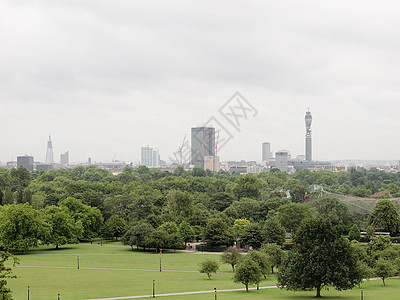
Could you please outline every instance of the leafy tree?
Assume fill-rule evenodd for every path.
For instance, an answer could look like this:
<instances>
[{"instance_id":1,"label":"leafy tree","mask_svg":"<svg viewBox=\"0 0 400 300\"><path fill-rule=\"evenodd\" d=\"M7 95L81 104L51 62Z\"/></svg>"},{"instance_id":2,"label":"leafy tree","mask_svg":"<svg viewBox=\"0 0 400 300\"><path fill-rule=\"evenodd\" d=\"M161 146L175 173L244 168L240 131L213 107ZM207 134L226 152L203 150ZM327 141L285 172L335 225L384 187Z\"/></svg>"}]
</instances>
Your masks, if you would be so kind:
<instances>
[{"instance_id":1,"label":"leafy tree","mask_svg":"<svg viewBox=\"0 0 400 300\"><path fill-rule=\"evenodd\" d=\"M305 187L301 185L296 185L290 190L290 194L292 199L292 202L297 203L303 203L305 200L305 196L307 191Z\"/></svg>"},{"instance_id":2,"label":"leafy tree","mask_svg":"<svg viewBox=\"0 0 400 300\"><path fill-rule=\"evenodd\" d=\"M229 228L222 218L216 217L208 220L203 232L203 241L207 243L208 245L212 246L231 245L234 243L234 239L233 235L229 230Z\"/></svg>"},{"instance_id":3,"label":"leafy tree","mask_svg":"<svg viewBox=\"0 0 400 300\"><path fill-rule=\"evenodd\" d=\"M16 203L23 203L23 189L21 188L19 188L16 193Z\"/></svg>"},{"instance_id":4,"label":"leafy tree","mask_svg":"<svg viewBox=\"0 0 400 300\"><path fill-rule=\"evenodd\" d=\"M6 250L21 250L23 254L28 248L37 247L39 240L44 239L49 233L48 225L44 222L38 211L34 210L29 204L19 204L17 205L8 205L3 207L0 211L0 242Z\"/></svg>"},{"instance_id":5,"label":"leafy tree","mask_svg":"<svg viewBox=\"0 0 400 300\"><path fill-rule=\"evenodd\" d=\"M272 263L270 257L264 252L253 250L248 253L249 258L255 262L256 262L260 269L265 279L266 279L266 275L269 275L269 271L270 271L272 267Z\"/></svg>"},{"instance_id":6,"label":"leafy tree","mask_svg":"<svg viewBox=\"0 0 400 300\"><path fill-rule=\"evenodd\" d=\"M211 275L212 273L216 273L219 269L219 265L218 262L212 259L206 259L206 260L200 263L199 264L199 272L202 273L206 273L209 279L211 280Z\"/></svg>"},{"instance_id":7,"label":"leafy tree","mask_svg":"<svg viewBox=\"0 0 400 300\"><path fill-rule=\"evenodd\" d=\"M366 235L367 241L370 241L372 238L373 237L375 236L375 230L372 226L368 226L366 229Z\"/></svg>"},{"instance_id":8,"label":"leafy tree","mask_svg":"<svg viewBox=\"0 0 400 300\"><path fill-rule=\"evenodd\" d=\"M195 237L195 233L192 227L188 222L184 221L182 221L180 225L178 230L180 235L185 243L191 242L193 241Z\"/></svg>"},{"instance_id":9,"label":"leafy tree","mask_svg":"<svg viewBox=\"0 0 400 300\"><path fill-rule=\"evenodd\" d=\"M236 184L233 191L235 196L238 200L242 198L245 198L260 199L261 194L262 182L255 175L251 174L247 174L245 175L239 176L237 180L236 179Z\"/></svg>"},{"instance_id":10,"label":"leafy tree","mask_svg":"<svg viewBox=\"0 0 400 300\"><path fill-rule=\"evenodd\" d=\"M264 230L265 238L264 242L269 243L275 243L279 245L284 245L282 244L286 241L285 240L286 233L284 228L277 219L273 218L266 220L264 227Z\"/></svg>"},{"instance_id":11,"label":"leafy tree","mask_svg":"<svg viewBox=\"0 0 400 300\"><path fill-rule=\"evenodd\" d=\"M3 200L4 194L2 190L0 188L0 205L3 205Z\"/></svg>"},{"instance_id":12,"label":"leafy tree","mask_svg":"<svg viewBox=\"0 0 400 300\"><path fill-rule=\"evenodd\" d=\"M379 227L386 231L388 231L392 234L398 232L400 229L400 217L393 203L389 200L380 200L376 205L373 210L369 217L369 222L372 226Z\"/></svg>"},{"instance_id":13,"label":"leafy tree","mask_svg":"<svg viewBox=\"0 0 400 300\"><path fill-rule=\"evenodd\" d=\"M234 200L234 197L229 193L223 192L219 192L214 194L213 194L210 199L210 205L211 209L214 209L222 212L224 210L230 206Z\"/></svg>"},{"instance_id":14,"label":"leafy tree","mask_svg":"<svg viewBox=\"0 0 400 300\"><path fill-rule=\"evenodd\" d=\"M124 219L123 219L117 215L113 215L105 222L105 226L111 234L116 240L117 242L117 238L121 236L125 233L127 225Z\"/></svg>"},{"instance_id":15,"label":"leafy tree","mask_svg":"<svg viewBox=\"0 0 400 300\"><path fill-rule=\"evenodd\" d=\"M12 299L12 295L11 291L7 286L7 278L16 278L16 276L12 274L12 270L10 267L6 267L4 264L9 258L13 259L14 266L19 263L19 261L16 257L9 253L8 252L0 251L0 296L2 296L2 299L6 300L10 300Z\"/></svg>"},{"instance_id":16,"label":"leafy tree","mask_svg":"<svg viewBox=\"0 0 400 300\"><path fill-rule=\"evenodd\" d=\"M321 198L315 199L312 203L312 205L316 211L318 216L330 219L333 225L337 225L346 226L350 224L352 220L352 217L348 207L345 203L341 202L337 196L329 194L324 194Z\"/></svg>"},{"instance_id":17,"label":"leafy tree","mask_svg":"<svg viewBox=\"0 0 400 300\"><path fill-rule=\"evenodd\" d=\"M321 289L331 285L339 290L351 289L357 282L359 276L356 264L356 260L349 241L340 235L337 229L333 227L331 223L328 219L317 218L313 219L311 218L304 221L296 233L294 239L295 246L290 252L288 257L282 264L279 269L278 276L278 283L281 288L285 287L289 290L317 290L316 297L321 297Z\"/></svg>"},{"instance_id":18,"label":"leafy tree","mask_svg":"<svg viewBox=\"0 0 400 300\"><path fill-rule=\"evenodd\" d=\"M308 208L302 204L298 203L291 203L289 204L283 205L278 208L276 217L279 221L285 228L288 232L295 233L300 224L305 218L310 217L310 212Z\"/></svg>"},{"instance_id":19,"label":"leafy tree","mask_svg":"<svg viewBox=\"0 0 400 300\"><path fill-rule=\"evenodd\" d=\"M235 271L235 266L240 260L242 256L238 248L230 246L227 250L225 250L221 256L221 260L223 263L230 264L232 267L232 271Z\"/></svg>"},{"instance_id":20,"label":"leafy tree","mask_svg":"<svg viewBox=\"0 0 400 300\"><path fill-rule=\"evenodd\" d=\"M67 208L63 207L53 206L48 206L41 211L44 221L50 226L49 234L45 236L42 242L45 244L51 244L56 246L56 250L61 245L69 244L78 242L78 238L82 235L83 229L82 225L80 221L76 222L75 221L70 214Z\"/></svg>"},{"instance_id":21,"label":"leafy tree","mask_svg":"<svg viewBox=\"0 0 400 300\"><path fill-rule=\"evenodd\" d=\"M27 203L32 204L32 192L29 188L25 188L23 192L22 203Z\"/></svg>"},{"instance_id":22,"label":"leafy tree","mask_svg":"<svg viewBox=\"0 0 400 300\"><path fill-rule=\"evenodd\" d=\"M168 247L168 242L169 244L168 237L168 233L164 230L159 228L146 235L144 243L148 246L147 247L151 248L155 248L157 253L161 251L159 249Z\"/></svg>"},{"instance_id":23,"label":"leafy tree","mask_svg":"<svg viewBox=\"0 0 400 300\"><path fill-rule=\"evenodd\" d=\"M275 243L266 243L268 244L263 244L261 251L266 253L269 257L271 262L271 272L274 273L274 267L279 266L284 258L286 253L285 252L282 248L283 247Z\"/></svg>"},{"instance_id":24,"label":"leafy tree","mask_svg":"<svg viewBox=\"0 0 400 300\"><path fill-rule=\"evenodd\" d=\"M60 202L59 206L68 208L71 215L74 218L75 222L80 221L83 227L83 231L82 238L91 238L96 237L100 230L103 223L103 218L101 213L98 208L88 206L82 203L82 201L72 197L68 197Z\"/></svg>"},{"instance_id":25,"label":"leafy tree","mask_svg":"<svg viewBox=\"0 0 400 300\"><path fill-rule=\"evenodd\" d=\"M127 245L130 245L133 251L133 246L136 244L137 248L142 247L144 251L147 246L146 241L146 237L154 231L154 230L153 226L147 223L141 223L139 224L134 226L128 229L128 230L124 235L122 238L122 242Z\"/></svg>"},{"instance_id":26,"label":"leafy tree","mask_svg":"<svg viewBox=\"0 0 400 300\"><path fill-rule=\"evenodd\" d=\"M383 285L386 286L385 279L388 277L396 276L395 275L397 271L395 264L394 265L392 261L387 260L383 258L380 258L376 261L374 271L376 275L377 276L382 278Z\"/></svg>"},{"instance_id":27,"label":"leafy tree","mask_svg":"<svg viewBox=\"0 0 400 300\"><path fill-rule=\"evenodd\" d=\"M241 236L246 227L250 226L251 222L249 220L245 219L236 219L234 222L232 229L233 233L235 234L236 238L240 238L238 237Z\"/></svg>"},{"instance_id":28,"label":"leafy tree","mask_svg":"<svg viewBox=\"0 0 400 300\"><path fill-rule=\"evenodd\" d=\"M5 192L3 200L3 205L9 204L13 204L14 202L14 200L13 193L11 189L7 189L6 191L5 189Z\"/></svg>"},{"instance_id":29,"label":"leafy tree","mask_svg":"<svg viewBox=\"0 0 400 300\"><path fill-rule=\"evenodd\" d=\"M177 190L172 190L168 192L165 207L165 212L174 220L180 222L186 219L192 215L194 209L193 200L193 196L188 192L184 192Z\"/></svg>"},{"instance_id":30,"label":"leafy tree","mask_svg":"<svg viewBox=\"0 0 400 300\"><path fill-rule=\"evenodd\" d=\"M241 244L250 246L254 249L259 249L261 246L264 240L264 235L261 227L257 224L252 224L249 226L245 227L244 231L243 232L240 236L240 240Z\"/></svg>"},{"instance_id":31,"label":"leafy tree","mask_svg":"<svg viewBox=\"0 0 400 300\"><path fill-rule=\"evenodd\" d=\"M246 256L241 261L237 266L236 271L234 275L233 280L235 283L240 283L244 284L246 288L246 292L249 292L248 288L250 284L258 284L262 279L263 275L257 262L253 261L251 258Z\"/></svg>"},{"instance_id":32,"label":"leafy tree","mask_svg":"<svg viewBox=\"0 0 400 300\"><path fill-rule=\"evenodd\" d=\"M361 233L359 228L355 223L350 229L349 233L349 237L350 241L354 240L359 241L361 237Z\"/></svg>"}]
</instances>

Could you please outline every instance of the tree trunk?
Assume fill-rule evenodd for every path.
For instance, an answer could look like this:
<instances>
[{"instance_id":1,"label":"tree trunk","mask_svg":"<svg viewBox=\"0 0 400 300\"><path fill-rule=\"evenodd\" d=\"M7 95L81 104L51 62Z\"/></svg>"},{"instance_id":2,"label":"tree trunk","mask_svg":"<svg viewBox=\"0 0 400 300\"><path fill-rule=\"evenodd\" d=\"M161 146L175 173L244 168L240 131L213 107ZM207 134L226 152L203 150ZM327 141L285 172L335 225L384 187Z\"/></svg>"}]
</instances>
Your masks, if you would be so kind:
<instances>
[{"instance_id":1,"label":"tree trunk","mask_svg":"<svg viewBox=\"0 0 400 300\"><path fill-rule=\"evenodd\" d=\"M207 273L209 279L211 280L211 274L209 273Z\"/></svg>"},{"instance_id":2,"label":"tree trunk","mask_svg":"<svg viewBox=\"0 0 400 300\"><path fill-rule=\"evenodd\" d=\"M59 249L59 245L57 243L56 248L57 249Z\"/></svg>"},{"instance_id":3,"label":"tree trunk","mask_svg":"<svg viewBox=\"0 0 400 300\"><path fill-rule=\"evenodd\" d=\"M317 287L317 292L316 297L320 298L321 296L321 287L319 287L321 286Z\"/></svg>"},{"instance_id":4,"label":"tree trunk","mask_svg":"<svg viewBox=\"0 0 400 300\"><path fill-rule=\"evenodd\" d=\"M245 285L246 289L246 292L249 292L248 285L248 284Z\"/></svg>"},{"instance_id":5,"label":"tree trunk","mask_svg":"<svg viewBox=\"0 0 400 300\"><path fill-rule=\"evenodd\" d=\"M232 267L233 273L235 270L235 265L233 264L231 265Z\"/></svg>"},{"instance_id":6,"label":"tree trunk","mask_svg":"<svg viewBox=\"0 0 400 300\"><path fill-rule=\"evenodd\" d=\"M385 277L383 275L382 279L383 281L383 285L386 286L385 281Z\"/></svg>"},{"instance_id":7,"label":"tree trunk","mask_svg":"<svg viewBox=\"0 0 400 300\"><path fill-rule=\"evenodd\" d=\"M274 272L274 266L272 266L272 275Z\"/></svg>"},{"instance_id":8,"label":"tree trunk","mask_svg":"<svg viewBox=\"0 0 400 300\"><path fill-rule=\"evenodd\" d=\"M117 243L117 237L116 235L115 240Z\"/></svg>"}]
</instances>

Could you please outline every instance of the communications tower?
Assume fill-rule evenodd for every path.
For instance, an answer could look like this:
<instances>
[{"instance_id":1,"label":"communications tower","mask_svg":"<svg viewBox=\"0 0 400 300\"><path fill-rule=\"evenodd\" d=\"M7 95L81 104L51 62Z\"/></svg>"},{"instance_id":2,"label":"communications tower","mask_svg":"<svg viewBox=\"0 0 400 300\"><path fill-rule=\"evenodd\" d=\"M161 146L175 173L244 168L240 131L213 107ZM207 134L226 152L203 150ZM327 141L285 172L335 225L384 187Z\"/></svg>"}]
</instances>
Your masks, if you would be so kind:
<instances>
[{"instance_id":1,"label":"communications tower","mask_svg":"<svg viewBox=\"0 0 400 300\"><path fill-rule=\"evenodd\" d=\"M306 134L306 161L312 161L312 130L311 132L312 116L310 110L308 109L305 116Z\"/></svg>"}]
</instances>

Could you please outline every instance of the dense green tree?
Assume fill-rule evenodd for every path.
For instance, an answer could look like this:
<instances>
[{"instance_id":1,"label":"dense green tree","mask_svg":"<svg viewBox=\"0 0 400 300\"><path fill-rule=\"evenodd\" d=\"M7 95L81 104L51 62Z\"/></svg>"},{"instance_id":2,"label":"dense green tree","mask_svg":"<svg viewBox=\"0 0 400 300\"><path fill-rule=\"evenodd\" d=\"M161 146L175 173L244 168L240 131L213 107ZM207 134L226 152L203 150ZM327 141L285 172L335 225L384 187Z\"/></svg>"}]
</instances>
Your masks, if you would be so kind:
<instances>
[{"instance_id":1,"label":"dense green tree","mask_svg":"<svg viewBox=\"0 0 400 300\"><path fill-rule=\"evenodd\" d=\"M3 205L3 200L4 194L2 190L0 188L0 205Z\"/></svg>"},{"instance_id":2,"label":"dense green tree","mask_svg":"<svg viewBox=\"0 0 400 300\"><path fill-rule=\"evenodd\" d=\"M305 198L307 190L304 186L300 185L295 185L290 191L292 202L297 203L303 203L305 200Z\"/></svg>"},{"instance_id":3,"label":"dense green tree","mask_svg":"<svg viewBox=\"0 0 400 300\"><path fill-rule=\"evenodd\" d=\"M193 201L193 196L188 192L184 192L177 190L172 190L168 192L165 207L165 211L174 221L180 222L190 217L193 213L194 208Z\"/></svg>"},{"instance_id":4,"label":"dense green tree","mask_svg":"<svg viewBox=\"0 0 400 300\"><path fill-rule=\"evenodd\" d=\"M369 225L366 229L366 238L368 242L375 236L375 231L374 227L370 226Z\"/></svg>"},{"instance_id":5,"label":"dense green tree","mask_svg":"<svg viewBox=\"0 0 400 300\"><path fill-rule=\"evenodd\" d=\"M154 230L153 226L148 223L140 223L140 224L133 226L127 230L127 232L123 235L122 240L123 244L130 245L133 251L133 246L136 244L137 248L142 247L144 251L145 250L147 246L146 241L146 237L154 231Z\"/></svg>"},{"instance_id":6,"label":"dense green tree","mask_svg":"<svg viewBox=\"0 0 400 300\"><path fill-rule=\"evenodd\" d=\"M232 231L237 239L242 235L246 227L250 226L251 222L249 220L245 219L236 219L234 222L232 229Z\"/></svg>"},{"instance_id":7,"label":"dense green tree","mask_svg":"<svg viewBox=\"0 0 400 300\"><path fill-rule=\"evenodd\" d=\"M274 267L275 267L279 266L285 257L286 252L281 248L283 247L275 243L267 243L262 245L261 251L266 253L269 257L271 264L271 273L274 273Z\"/></svg>"},{"instance_id":8,"label":"dense green tree","mask_svg":"<svg viewBox=\"0 0 400 300\"><path fill-rule=\"evenodd\" d=\"M376 275L377 276L381 278L382 278L383 285L386 286L386 284L385 279L389 277L395 276L398 270L397 269L395 264L391 261L387 260L383 258L379 258L376 262L375 264L374 271Z\"/></svg>"},{"instance_id":9,"label":"dense green tree","mask_svg":"<svg viewBox=\"0 0 400 300\"><path fill-rule=\"evenodd\" d=\"M253 261L250 257L245 256L239 263L236 268L236 270L233 279L234 282L244 284L246 288L246 292L249 292L248 288L250 284L258 284L262 279L263 275L257 262Z\"/></svg>"},{"instance_id":10,"label":"dense green tree","mask_svg":"<svg viewBox=\"0 0 400 300\"><path fill-rule=\"evenodd\" d=\"M27 250L38 245L39 240L46 240L46 238L49 234L49 226L44 221L39 212L35 210L28 204L20 204L16 205L11 205L3 206L0 212L0 244L2 244L6 250L21 250L23 254Z\"/></svg>"},{"instance_id":11,"label":"dense green tree","mask_svg":"<svg viewBox=\"0 0 400 300\"><path fill-rule=\"evenodd\" d=\"M3 200L3 205L9 204L13 204L14 203L14 199L12 190L10 189L6 189L5 192Z\"/></svg>"},{"instance_id":12,"label":"dense green tree","mask_svg":"<svg viewBox=\"0 0 400 300\"><path fill-rule=\"evenodd\" d=\"M232 267L232 271L235 271L235 266L240 260L242 256L238 248L234 247L230 246L232 247L228 247L227 250L224 251L221 256L221 260L223 263L230 264Z\"/></svg>"},{"instance_id":13,"label":"dense green tree","mask_svg":"<svg viewBox=\"0 0 400 300\"><path fill-rule=\"evenodd\" d=\"M242 198L245 198L260 199L261 195L261 190L263 185L261 181L255 175L251 174L247 174L245 175L239 176L237 180L236 179L236 184L233 191L235 196L238 200Z\"/></svg>"},{"instance_id":14,"label":"dense green tree","mask_svg":"<svg viewBox=\"0 0 400 300\"><path fill-rule=\"evenodd\" d=\"M230 206L234 200L234 197L229 193L223 192L219 192L214 194L213 194L210 199L210 208L213 209L217 210L222 212L224 210Z\"/></svg>"},{"instance_id":15,"label":"dense green tree","mask_svg":"<svg viewBox=\"0 0 400 300\"><path fill-rule=\"evenodd\" d=\"M117 215L113 215L105 222L105 226L107 229L115 239L117 242L117 238L122 236L125 232L127 228L127 225L124 219L123 219Z\"/></svg>"},{"instance_id":16,"label":"dense green tree","mask_svg":"<svg viewBox=\"0 0 400 300\"><path fill-rule=\"evenodd\" d=\"M348 207L344 202L341 202L337 196L329 194L325 194L318 199L316 199L311 203L316 212L318 216L330 219L333 225L349 226L352 220L352 217Z\"/></svg>"},{"instance_id":17,"label":"dense green tree","mask_svg":"<svg viewBox=\"0 0 400 300\"><path fill-rule=\"evenodd\" d=\"M67 208L63 207L53 206L47 206L45 209L41 210L44 221L50 226L48 235L46 235L42 241L44 244L48 244L55 245L57 250L61 244L62 245L68 244L77 243L82 234L83 230L82 224L80 221L76 222L75 221L70 214Z\"/></svg>"},{"instance_id":18,"label":"dense green tree","mask_svg":"<svg viewBox=\"0 0 400 300\"><path fill-rule=\"evenodd\" d=\"M302 204L298 203L292 203L283 205L278 208L276 217L279 221L285 228L288 232L295 233L297 229L301 223L305 218L310 217L311 214L308 208Z\"/></svg>"},{"instance_id":19,"label":"dense green tree","mask_svg":"<svg viewBox=\"0 0 400 300\"><path fill-rule=\"evenodd\" d=\"M264 252L259 251L255 250L253 250L248 253L248 257L253 261L256 262L260 269L265 279L268 274L269 276L269 272L272 268L272 262L270 257Z\"/></svg>"},{"instance_id":20,"label":"dense green tree","mask_svg":"<svg viewBox=\"0 0 400 300\"><path fill-rule=\"evenodd\" d=\"M359 276L356 263L356 258L348 240L342 237L336 228L332 226L331 222L327 219L317 218L313 219L311 218L304 221L296 233L294 239L295 246L281 265L278 274L278 283L281 288L285 287L290 290L317 290L316 297L321 297L321 289L332 286L339 290L351 289L357 282Z\"/></svg>"},{"instance_id":21,"label":"dense green tree","mask_svg":"<svg viewBox=\"0 0 400 300\"><path fill-rule=\"evenodd\" d=\"M354 240L359 241L361 237L361 233L359 228L355 223L350 229L349 233L349 237L350 241Z\"/></svg>"},{"instance_id":22,"label":"dense green tree","mask_svg":"<svg viewBox=\"0 0 400 300\"><path fill-rule=\"evenodd\" d=\"M400 217L393 203L389 200L380 200L376 205L373 210L369 217L369 222L372 226L382 228L382 229L391 233L397 233L400 229Z\"/></svg>"},{"instance_id":23,"label":"dense green tree","mask_svg":"<svg viewBox=\"0 0 400 300\"><path fill-rule=\"evenodd\" d=\"M259 249L264 241L264 234L261 227L257 224L250 224L249 226L245 227L239 239L241 244L250 246L254 249Z\"/></svg>"},{"instance_id":24,"label":"dense green tree","mask_svg":"<svg viewBox=\"0 0 400 300\"><path fill-rule=\"evenodd\" d=\"M151 248L155 248L157 253L159 253L161 248L167 248L170 242L168 239L169 234L164 230L159 228L146 235L144 243L148 246L147 247Z\"/></svg>"},{"instance_id":25,"label":"dense green tree","mask_svg":"<svg viewBox=\"0 0 400 300\"><path fill-rule=\"evenodd\" d=\"M179 226L179 233L185 243L192 242L195 238L195 234L194 229L190 225L188 222L184 221L183 220Z\"/></svg>"},{"instance_id":26,"label":"dense green tree","mask_svg":"<svg viewBox=\"0 0 400 300\"><path fill-rule=\"evenodd\" d=\"M233 234L229 231L229 227L225 221L222 218L216 217L208 220L205 228L203 234L203 241L207 243L208 245L213 246L218 246L225 245L229 246L234 243L234 239Z\"/></svg>"},{"instance_id":27,"label":"dense green tree","mask_svg":"<svg viewBox=\"0 0 400 300\"><path fill-rule=\"evenodd\" d=\"M266 220L264 227L264 231L265 237L264 242L269 243L275 243L279 245L282 245L285 241L285 237L286 233L284 228L278 220L274 218L273 218Z\"/></svg>"},{"instance_id":28,"label":"dense green tree","mask_svg":"<svg viewBox=\"0 0 400 300\"><path fill-rule=\"evenodd\" d=\"M207 259L199 263L199 272L202 273L206 273L209 279L211 280L211 275L212 273L216 273L219 269L219 265L217 261L212 259Z\"/></svg>"},{"instance_id":29,"label":"dense green tree","mask_svg":"<svg viewBox=\"0 0 400 300\"><path fill-rule=\"evenodd\" d=\"M4 265L7 260L12 259L13 261L14 266L19 263L19 260L9 252L0 251L0 293L1 299L6 300L12 300L12 295L11 291L7 286L7 279L10 278L16 278L16 276L12 274L12 270L11 268Z\"/></svg>"},{"instance_id":30,"label":"dense green tree","mask_svg":"<svg viewBox=\"0 0 400 300\"><path fill-rule=\"evenodd\" d=\"M103 218L101 213L98 208L88 206L82 203L82 201L72 197L68 197L60 202L60 207L66 207L76 222L80 221L83 227L83 231L82 238L92 238L97 236L100 230L103 223Z\"/></svg>"}]
</instances>

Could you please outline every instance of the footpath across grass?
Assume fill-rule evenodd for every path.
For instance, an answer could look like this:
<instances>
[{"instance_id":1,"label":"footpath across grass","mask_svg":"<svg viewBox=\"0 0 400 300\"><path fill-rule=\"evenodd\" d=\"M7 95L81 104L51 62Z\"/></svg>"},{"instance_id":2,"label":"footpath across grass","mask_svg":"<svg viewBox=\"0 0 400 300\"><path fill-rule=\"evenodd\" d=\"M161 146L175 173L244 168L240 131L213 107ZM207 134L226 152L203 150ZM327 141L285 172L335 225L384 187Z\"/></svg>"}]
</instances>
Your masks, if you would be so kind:
<instances>
[{"instance_id":1,"label":"footpath across grass","mask_svg":"<svg viewBox=\"0 0 400 300\"><path fill-rule=\"evenodd\" d=\"M153 252L132 251L130 247L125 247L118 243L101 245L94 244L85 244L64 246L57 250L49 247L43 247L28 251L26 255L17 255L20 260L20 265L12 270L18 278L9 280L9 285L13 292L14 299L27 299L27 287L30 286L30 300L36 300L57 299L57 293L61 295L60 299L88 299L142 295L148 295L152 293L153 280L155 280L156 294L208 290L219 289L217 290L243 288L243 285L233 283L232 278L233 274L230 265L220 264L220 273L212 275L212 280L208 279L206 275L198 273L198 263L208 258L220 259L220 254L185 253L169 251L165 252L161 255ZM309 299L314 298L316 292L290 292L276 288L264 290L222 293L218 292L218 299ZM400 279L387 280L387 286L383 288L381 280L363 283L366 299L399 299ZM360 291L357 287L350 291L338 292L332 289L328 291L323 290L322 295L328 299L360 299ZM213 294L192 295L163 297L162 299L215 299ZM276 278L272 276L259 285L264 286L276 286ZM160 257L162 261L162 272L159 271L160 265ZM80 268L78 270L78 255Z\"/></svg>"}]
</instances>

